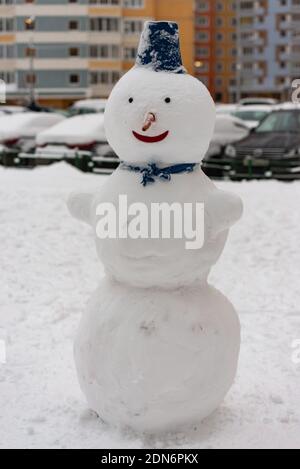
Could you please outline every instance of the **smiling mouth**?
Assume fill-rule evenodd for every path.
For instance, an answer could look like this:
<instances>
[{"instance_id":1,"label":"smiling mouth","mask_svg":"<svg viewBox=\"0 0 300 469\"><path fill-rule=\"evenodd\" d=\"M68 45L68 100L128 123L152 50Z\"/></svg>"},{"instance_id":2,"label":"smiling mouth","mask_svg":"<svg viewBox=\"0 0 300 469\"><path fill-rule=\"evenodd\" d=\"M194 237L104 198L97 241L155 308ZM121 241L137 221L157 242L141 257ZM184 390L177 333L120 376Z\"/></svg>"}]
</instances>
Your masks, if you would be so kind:
<instances>
[{"instance_id":1,"label":"smiling mouth","mask_svg":"<svg viewBox=\"0 0 300 469\"><path fill-rule=\"evenodd\" d=\"M169 135L169 131L164 132L164 133L157 136L152 137L148 136L142 135L134 131L133 130L133 135L134 135L136 139L145 143L157 143L163 141Z\"/></svg>"}]
</instances>

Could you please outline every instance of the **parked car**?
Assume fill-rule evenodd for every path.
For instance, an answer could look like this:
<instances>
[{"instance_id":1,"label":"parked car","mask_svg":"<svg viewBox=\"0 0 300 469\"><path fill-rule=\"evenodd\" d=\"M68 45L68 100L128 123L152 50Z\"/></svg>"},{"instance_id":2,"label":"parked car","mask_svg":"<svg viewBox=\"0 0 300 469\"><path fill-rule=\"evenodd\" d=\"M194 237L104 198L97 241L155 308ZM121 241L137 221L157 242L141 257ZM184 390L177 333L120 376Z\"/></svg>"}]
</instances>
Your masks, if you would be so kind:
<instances>
[{"instance_id":1,"label":"parked car","mask_svg":"<svg viewBox=\"0 0 300 469\"><path fill-rule=\"evenodd\" d=\"M222 170L220 170L219 165L215 166L215 160L218 162L223 153L225 148L228 144L233 143L249 135L251 129L246 124L246 123L239 119L230 115L221 114L216 116L216 122L214 134L208 151L203 162L203 169L208 176L217 178L223 176Z\"/></svg>"},{"instance_id":2,"label":"parked car","mask_svg":"<svg viewBox=\"0 0 300 469\"><path fill-rule=\"evenodd\" d=\"M30 164L47 164L57 161L66 160L85 171L104 172L110 172L119 165L119 160L110 147L105 136L104 125L104 114L84 114L67 119L51 128L42 132L37 135L35 153L32 155L21 154L21 158L30 160Z\"/></svg>"},{"instance_id":3,"label":"parked car","mask_svg":"<svg viewBox=\"0 0 300 469\"><path fill-rule=\"evenodd\" d=\"M275 111L268 115L258 127L252 131L249 136L233 144L228 145L223 156L219 161L219 169L224 175L236 180L258 178L269 179L273 178L288 181L300 179L300 108L295 108Z\"/></svg>"},{"instance_id":4,"label":"parked car","mask_svg":"<svg viewBox=\"0 0 300 469\"><path fill-rule=\"evenodd\" d=\"M27 110L26 108L22 106L8 105L0 105L0 115L8 115L13 114L26 112Z\"/></svg>"},{"instance_id":5,"label":"parked car","mask_svg":"<svg viewBox=\"0 0 300 469\"><path fill-rule=\"evenodd\" d=\"M270 105L272 106L278 104L278 100L270 98L260 97L249 97L251 98L246 98L242 99L239 101L239 105L243 106L256 105Z\"/></svg>"},{"instance_id":6,"label":"parked car","mask_svg":"<svg viewBox=\"0 0 300 469\"><path fill-rule=\"evenodd\" d=\"M266 116L274 110L274 107L269 105L251 105L247 106L240 106L234 111L233 111L232 115L242 120L252 129L258 126Z\"/></svg>"},{"instance_id":7,"label":"parked car","mask_svg":"<svg viewBox=\"0 0 300 469\"><path fill-rule=\"evenodd\" d=\"M250 129L245 122L238 118L234 117L230 115L217 115L214 133L208 152L206 156L208 157L212 156L219 155L224 148L229 144L240 140L249 134Z\"/></svg>"},{"instance_id":8,"label":"parked car","mask_svg":"<svg viewBox=\"0 0 300 469\"><path fill-rule=\"evenodd\" d=\"M35 147L35 139L37 134L43 130L52 126L65 119L63 116L57 114L39 113L23 112L25 113L17 113L9 115L0 116L0 156L3 164L8 165L14 165L14 159L21 151L31 152Z\"/></svg>"},{"instance_id":9,"label":"parked car","mask_svg":"<svg viewBox=\"0 0 300 469\"><path fill-rule=\"evenodd\" d=\"M105 99L87 99L83 100L80 100L76 102L69 108L69 112L71 116L80 115L78 114L99 113L104 113L107 100Z\"/></svg>"},{"instance_id":10,"label":"parked car","mask_svg":"<svg viewBox=\"0 0 300 469\"><path fill-rule=\"evenodd\" d=\"M253 105L245 106L234 104L222 104L216 106L216 110L217 116L222 115L230 115L238 118L242 120L246 123L249 128L255 128L266 116L268 114L274 110L274 106L268 105Z\"/></svg>"}]
</instances>

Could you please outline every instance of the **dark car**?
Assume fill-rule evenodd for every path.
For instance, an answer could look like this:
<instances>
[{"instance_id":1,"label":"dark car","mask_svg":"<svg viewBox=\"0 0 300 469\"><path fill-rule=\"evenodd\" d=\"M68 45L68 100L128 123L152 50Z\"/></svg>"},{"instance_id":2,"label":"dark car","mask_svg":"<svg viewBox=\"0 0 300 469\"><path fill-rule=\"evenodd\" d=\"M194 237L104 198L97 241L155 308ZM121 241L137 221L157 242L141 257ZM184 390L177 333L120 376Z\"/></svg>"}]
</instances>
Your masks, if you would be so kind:
<instances>
[{"instance_id":1,"label":"dark car","mask_svg":"<svg viewBox=\"0 0 300 469\"><path fill-rule=\"evenodd\" d=\"M268 179L291 180L300 179L300 108L292 108L275 111L268 115L257 128L252 131L249 136L231 145L227 146L223 155L219 158L209 159L204 162L203 169L209 176L211 172L218 170L220 175L236 180L249 179Z\"/></svg>"}]
</instances>

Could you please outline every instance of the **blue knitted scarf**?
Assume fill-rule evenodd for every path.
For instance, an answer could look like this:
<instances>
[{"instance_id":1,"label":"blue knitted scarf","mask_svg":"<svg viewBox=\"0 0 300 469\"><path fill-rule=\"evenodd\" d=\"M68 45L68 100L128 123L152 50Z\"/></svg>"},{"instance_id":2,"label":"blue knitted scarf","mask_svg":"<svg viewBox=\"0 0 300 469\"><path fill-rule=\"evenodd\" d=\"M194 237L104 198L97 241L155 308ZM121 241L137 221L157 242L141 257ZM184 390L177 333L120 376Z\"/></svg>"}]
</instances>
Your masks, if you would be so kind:
<instances>
[{"instance_id":1,"label":"blue knitted scarf","mask_svg":"<svg viewBox=\"0 0 300 469\"><path fill-rule=\"evenodd\" d=\"M129 164L122 162L120 166L121 169L138 173L142 175L141 183L145 188L148 184L152 184L156 182L156 180L170 181L172 176L176 174L188 173L192 172L200 165L196 163L184 164L179 164L171 166L164 168L159 168L155 163L151 163L146 166L137 166Z\"/></svg>"}]
</instances>

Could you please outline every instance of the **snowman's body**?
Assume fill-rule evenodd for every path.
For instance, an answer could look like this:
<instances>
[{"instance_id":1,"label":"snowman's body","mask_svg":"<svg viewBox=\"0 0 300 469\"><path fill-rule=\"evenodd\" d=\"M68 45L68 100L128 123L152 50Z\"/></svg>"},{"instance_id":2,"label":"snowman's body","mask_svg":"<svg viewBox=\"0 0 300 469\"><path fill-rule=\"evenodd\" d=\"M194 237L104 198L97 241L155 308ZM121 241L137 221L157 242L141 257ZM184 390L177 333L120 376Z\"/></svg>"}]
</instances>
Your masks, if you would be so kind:
<instances>
[{"instance_id":1,"label":"snowman's body","mask_svg":"<svg viewBox=\"0 0 300 469\"><path fill-rule=\"evenodd\" d=\"M69 206L74 216L90 224L96 233L98 207L109 202L117 207L120 194L127 196L128 204L141 203L148 207L153 203L205 203L205 243L199 250L186 250L186 239L119 239L96 239L97 252L108 274L99 287L82 319L75 345L75 357L80 383L90 405L102 419L112 424L147 432L172 431L186 424L199 422L217 408L233 383L237 366L240 342L239 322L233 307L225 297L206 282L211 268L218 260L224 248L230 227L240 218L242 210L241 202L237 197L218 190L198 167L193 173L173 175L170 181L157 181L144 187L140 182L140 174L120 168L96 194L79 194L71 196ZM106 112L106 128L108 140L121 159L131 164L142 165L151 162L166 166L181 163L199 163L208 148L214 125L214 106L206 88L192 77L170 73L159 73L137 67L121 80L111 95ZM139 133L145 116L155 116L155 123ZM151 139L166 135L161 141L142 141L143 132ZM197 121L202 111L203 121ZM148 83L151 89L145 93Z\"/></svg>"},{"instance_id":2,"label":"snowman's body","mask_svg":"<svg viewBox=\"0 0 300 469\"><path fill-rule=\"evenodd\" d=\"M128 237L124 239L96 239L97 252L106 269L107 274L121 283L146 288L173 288L200 284L206 281L210 270L222 253L229 231L221 229L212 237L206 236L205 243L201 250L186 250L186 239L132 239ZM138 203L143 203L150 213L152 203L166 203L170 206L180 200L181 203L191 203L194 207L197 202L202 202L206 205L219 192L222 199L222 194L204 174L200 169L191 174L175 175L169 183L158 182L145 188L140 184L139 175L119 169L111 177L109 181L93 199L91 212L94 216L91 222L95 230L97 221L96 208L100 204L109 201L118 208L119 194L126 194L128 206ZM206 230L212 233L211 220L206 212ZM233 205L235 201L227 201Z\"/></svg>"},{"instance_id":3,"label":"snowman's body","mask_svg":"<svg viewBox=\"0 0 300 469\"><path fill-rule=\"evenodd\" d=\"M134 288L105 279L99 287L82 319L75 344L75 357L80 384L90 406L106 423L123 428L129 427L139 432L154 433L177 430L189 424L199 423L219 406L232 384L236 373L240 342L240 328L237 315L229 301L219 292L207 284L170 290Z\"/></svg>"}]
</instances>

